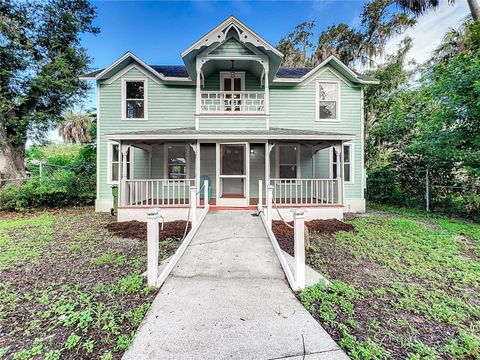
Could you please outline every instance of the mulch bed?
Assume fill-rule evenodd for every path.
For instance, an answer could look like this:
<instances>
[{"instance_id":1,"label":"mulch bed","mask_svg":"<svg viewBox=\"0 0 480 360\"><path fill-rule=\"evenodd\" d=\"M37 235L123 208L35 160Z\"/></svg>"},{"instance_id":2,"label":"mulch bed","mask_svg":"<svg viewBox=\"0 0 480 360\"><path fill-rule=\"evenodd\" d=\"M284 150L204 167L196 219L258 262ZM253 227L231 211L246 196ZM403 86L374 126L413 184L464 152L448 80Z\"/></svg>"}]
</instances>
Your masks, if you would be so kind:
<instances>
[{"instance_id":1,"label":"mulch bed","mask_svg":"<svg viewBox=\"0 0 480 360\"><path fill-rule=\"evenodd\" d=\"M132 239L137 239L143 241L147 241L147 223L133 220L134 221L119 222L115 222L107 224L106 228L112 233L123 238ZM165 222L163 229L159 229L159 240L162 241L168 239L176 241L182 240L185 232L186 222L185 220L175 220L177 221ZM189 221L187 232L187 234L191 227L191 223Z\"/></svg>"},{"instance_id":2,"label":"mulch bed","mask_svg":"<svg viewBox=\"0 0 480 360\"><path fill-rule=\"evenodd\" d=\"M348 224L336 219L318 220L306 221L305 224L309 232L309 233L328 234L330 235L340 231L354 231L354 227L350 224ZM272 224L272 229L279 244L282 249L283 250L292 256L294 256L294 233L293 229L289 227L282 221L278 220L274 220ZM293 221L288 224L293 226Z\"/></svg>"}]
</instances>

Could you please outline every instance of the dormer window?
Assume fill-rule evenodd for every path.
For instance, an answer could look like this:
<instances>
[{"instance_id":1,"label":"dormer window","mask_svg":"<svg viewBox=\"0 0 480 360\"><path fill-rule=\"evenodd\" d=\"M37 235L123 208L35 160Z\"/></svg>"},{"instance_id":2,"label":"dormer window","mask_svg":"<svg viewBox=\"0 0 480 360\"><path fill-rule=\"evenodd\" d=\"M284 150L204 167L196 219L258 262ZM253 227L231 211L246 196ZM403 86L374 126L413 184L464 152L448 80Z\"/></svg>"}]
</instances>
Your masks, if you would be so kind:
<instances>
[{"instance_id":1,"label":"dormer window","mask_svg":"<svg viewBox=\"0 0 480 360\"><path fill-rule=\"evenodd\" d=\"M147 116L147 83L145 79L125 79L123 83L123 114L122 118L126 120L146 120Z\"/></svg>"}]
</instances>

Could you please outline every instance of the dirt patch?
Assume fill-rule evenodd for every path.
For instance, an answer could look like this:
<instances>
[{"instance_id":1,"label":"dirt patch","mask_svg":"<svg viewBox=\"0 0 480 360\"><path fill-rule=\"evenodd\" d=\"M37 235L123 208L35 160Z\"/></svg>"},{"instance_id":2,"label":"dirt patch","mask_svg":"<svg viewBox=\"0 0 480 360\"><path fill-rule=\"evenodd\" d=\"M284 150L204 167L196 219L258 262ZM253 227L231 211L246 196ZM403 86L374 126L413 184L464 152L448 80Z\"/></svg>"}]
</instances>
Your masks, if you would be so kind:
<instances>
[{"instance_id":1,"label":"dirt patch","mask_svg":"<svg viewBox=\"0 0 480 360\"><path fill-rule=\"evenodd\" d=\"M350 224L348 224L336 219L329 219L325 220L315 220L304 222L310 234L326 234L330 235L342 231L354 231L354 227ZM294 234L293 229L288 226L282 221L274 220L272 224L272 230L281 248L286 252L293 256L294 256ZM293 221L288 223L289 225L293 226Z\"/></svg>"},{"instance_id":2,"label":"dirt patch","mask_svg":"<svg viewBox=\"0 0 480 360\"><path fill-rule=\"evenodd\" d=\"M115 222L107 224L106 227L108 231L123 238L132 239L137 239L143 241L147 241L147 222L133 221L119 222ZM159 240L162 241L168 239L179 241L183 239L187 222L183 220L175 220L177 221L165 222L163 229L159 229ZM187 234L191 227L190 221L188 224Z\"/></svg>"}]
</instances>

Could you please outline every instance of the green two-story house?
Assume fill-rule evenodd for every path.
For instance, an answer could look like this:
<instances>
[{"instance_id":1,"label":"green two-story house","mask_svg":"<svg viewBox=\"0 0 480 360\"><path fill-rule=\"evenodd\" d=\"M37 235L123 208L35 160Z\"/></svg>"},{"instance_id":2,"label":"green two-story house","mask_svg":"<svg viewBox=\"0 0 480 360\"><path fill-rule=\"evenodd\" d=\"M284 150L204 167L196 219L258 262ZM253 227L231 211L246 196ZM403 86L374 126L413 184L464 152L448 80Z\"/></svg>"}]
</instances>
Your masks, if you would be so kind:
<instances>
[{"instance_id":1,"label":"green two-story house","mask_svg":"<svg viewBox=\"0 0 480 360\"><path fill-rule=\"evenodd\" d=\"M181 55L184 65L149 65L129 51L107 68L86 74L82 78L97 81L97 211L109 211L113 206L112 186L118 187L118 216L120 220L144 219L147 208L160 207L169 219L186 217L189 205L189 187L197 186L200 208L206 195L212 209L250 208L264 199L267 187L273 186L273 204L288 217L288 209L299 207L307 208L307 218L341 218L344 212L360 212L365 210L364 130L363 121L363 90L365 85L376 84L376 80L353 71L334 57L330 57L314 68L282 68L283 54L235 17L230 17L185 50ZM201 186L208 180L208 190Z\"/></svg>"}]
</instances>

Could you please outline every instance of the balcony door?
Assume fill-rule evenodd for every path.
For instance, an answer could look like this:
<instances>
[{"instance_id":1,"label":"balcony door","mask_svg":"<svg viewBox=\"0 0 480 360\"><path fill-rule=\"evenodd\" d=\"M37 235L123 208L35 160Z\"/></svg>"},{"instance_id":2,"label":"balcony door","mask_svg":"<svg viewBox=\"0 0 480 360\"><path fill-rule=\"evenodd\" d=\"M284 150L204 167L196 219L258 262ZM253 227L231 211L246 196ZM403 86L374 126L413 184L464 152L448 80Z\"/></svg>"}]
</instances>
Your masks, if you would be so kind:
<instances>
[{"instance_id":1,"label":"balcony door","mask_svg":"<svg viewBox=\"0 0 480 360\"><path fill-rule=\"evenodd\" d=\"M220 89L224 95L224 111L241 111L241 92L245 90L245 76L244 72L234 72L234 75L230 72L220 72Z\"/></svg>"},{"instance_id":2,"label":"balcony door","mask_svg":"<svg viewBox=\"0 0 480 360\"><path fill-rule=\"evenodd\" d=\"M228 144L219 144L218 153L218 163L219 167L218 178L219 189L218 196L218 204L222 206L244 206L248 205L248 169L247 144L230 143Z\"/></svg>"}]
</instances>

